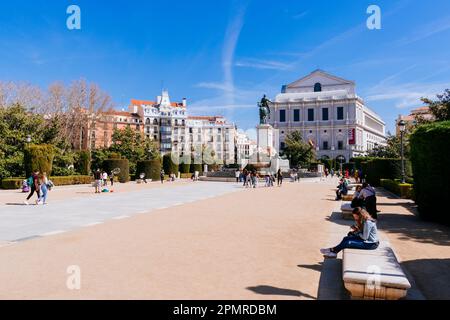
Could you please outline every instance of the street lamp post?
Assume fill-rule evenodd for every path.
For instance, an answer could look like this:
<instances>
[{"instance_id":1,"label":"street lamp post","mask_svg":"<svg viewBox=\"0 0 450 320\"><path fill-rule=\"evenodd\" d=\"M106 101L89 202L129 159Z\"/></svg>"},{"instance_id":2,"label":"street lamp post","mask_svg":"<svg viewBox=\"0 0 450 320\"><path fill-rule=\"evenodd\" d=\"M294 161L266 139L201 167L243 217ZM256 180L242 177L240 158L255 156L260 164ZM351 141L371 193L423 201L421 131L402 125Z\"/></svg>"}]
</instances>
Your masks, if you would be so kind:
<instances>
[{"instance_id":1,"label":"street lamp post","mask_svg":"<svg viewBox=\"0 0 450 320\"><path fill-rule=\"evenodd\" d=\"M401 120L398 124L400 133L401 143L401 161L402 179L402 180L403 185L406 181L405 167L404 154L404 136L406 129L406 122L403 120Z\"/></svg>"}]
</instances>

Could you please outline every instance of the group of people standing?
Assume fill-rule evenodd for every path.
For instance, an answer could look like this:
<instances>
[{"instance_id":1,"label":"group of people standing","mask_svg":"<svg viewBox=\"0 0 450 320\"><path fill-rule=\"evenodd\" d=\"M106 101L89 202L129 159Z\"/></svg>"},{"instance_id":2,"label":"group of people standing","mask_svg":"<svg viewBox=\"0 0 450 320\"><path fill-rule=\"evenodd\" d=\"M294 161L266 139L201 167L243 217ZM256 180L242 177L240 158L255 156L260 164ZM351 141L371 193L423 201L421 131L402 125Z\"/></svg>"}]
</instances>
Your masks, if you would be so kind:
<instances>
[{"instance_id":1,"label":"group of people standing","mask_svg":"<svg viewBox=\"0 0 450 320\"><path fill-rule=\"evenodd\" d=\"M108 176L108 173L104 171L103 172L99 169L97 169L94 173L94 182L95 192L96 194L101 193L108 187L108 179L110 182L110 186L113 187L114 185L114 174L112 171Z\"/></svg>"},{"instance_id":2,"label":"group of people standing","mask_svg":"<svg viewBox=\"0 0 450 320\"><path fill-rule=\"evenodd\" d=\"M247 188L257 188L260 178L261 180L261 175L255 170L248 170L244 169L244 171L236 170L235 175L236 179L236 183L243 183L243 186ZM276 181L277 182L277 186L281 187L283 183L283 175L280 168L277 173L274 175L271 173L264 175L265 187L273 187Z\"/></svg>"},{"instance_id":3,"label":"group of people standing","mask_svg":"<svg viewBox=\"0 0 450 320\"><path fill-rule=\"evenodd\" d=\"M36 192L37 198L34 204L38 205L41 204L46 205L49 191L55 186L52 181L48 179L47 174L45 172L41 174L39 171L35 171L28 179L24 181L23 186L23 190L27 190L29 190L29 194L24 203L25 205L29 205L29 201L33 196ZM27 189L24 187L28 187Z\"/></svg>"}]
</instances>

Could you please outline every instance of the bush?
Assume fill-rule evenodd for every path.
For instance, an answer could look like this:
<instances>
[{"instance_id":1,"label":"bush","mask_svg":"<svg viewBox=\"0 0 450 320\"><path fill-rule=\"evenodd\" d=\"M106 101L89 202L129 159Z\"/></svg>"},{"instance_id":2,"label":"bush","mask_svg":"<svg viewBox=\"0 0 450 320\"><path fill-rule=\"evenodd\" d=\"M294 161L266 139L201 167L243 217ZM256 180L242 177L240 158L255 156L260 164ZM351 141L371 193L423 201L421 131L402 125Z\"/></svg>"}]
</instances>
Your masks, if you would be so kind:
<instances>
[{"instance_id":1,"label":"bush","mask_svg":"<svg viewBox=\"0 0 450 320\"><path fill-rule=\"evenodd\" d=\"M24 178L20 179L21 178L9 178L7 179L3 179L1 182L1 189L9 190L13 190L22 188L22 185Z\"/></svg>"},{"instance_id":2,"label":"bush","mask_svg":"<svg viewBox=\"0 0 450 320\"><path fill-rule=\"evenodd\" d=\"M380 183L381 187L382 187L391 192L399 196L404 199L414 199L414 192L413 185L408 183L402 184L401 182L389 179L381 179Z\"/></svg>"},{"instance_id":3,"label":"bush","mask_svg":"<svg viewBox=\"0 0 450 320\"><path fill-rule=\"evenodd\" d=\"M108 159L104 161L103 162L103 167L102 165L103 170L109 174L110 173L114 170L116 169L120 169L120 173L118 175L119 182L124 183L126 183L130 181L129 165L129 161L126 159Z\"/></svg>"},{"instance_id":4,"label":"bush","mask_svg":"<svg viewBox=\"0 0 450 320\"><path fill-rule=\"evenodd\" d=\"M423 219L436 221L450 225L450 215L448 215L448 205L446 200L450 194L450 167L449 163L450 155L450 121L446 121L419 126L410 137L411 159L413 168L415 188L415 195L420 215Z\"/></svg>"},{"instance_id":5,"label":"bush","mask_svg":"<svg viewBox=\"0 0 450 320\"><path fill-rule=\"evenodd\" d=\"M203 168L202 164L197 164L191 163L190 168L190 173L195 173L197 170L200 174L201 173L203 172Z\"/></svg>"},{"instance_id":6,"label":"bush","mask_svg":"<svg viewBox=\"0 0 450 320\"><path fill-rule=\"evenodd\" d=\"M77 172L82 175L90 175L91 171L91 156L89 151L80 151L78 154L78 158L76 163L75 166Z\"/></svg>"},{"instance_id":7,"label":"bush","mask_svg":"<svg viewBox=\"0 0 450 320\"><path fill-rule=\"evenodd\" d=\"M165 173L168 174L173 174L177 175L178 173L178 165L173 162L170 154L167 154L163 156L163 168Z\"/></svg>"},{"instance_id":8,"label":"bush","mask_svg":"<svg viewBox=\"0 0 450 320\"><path fill-rule=\"evenodd\" d=\"M24 164L26 175L28 178L33 172L38 171L42 173L46 173L50 176L52 172L52 167L54 156L54 147L51 145L27 145L24 150Z\"/></svg>"},{"instance_id":9,"label":"bush","mask_svg":"<svg viewBox=\"0 0 450 320\"><path fill-rule=\"evenodd\" d=\"M401 159L396 159L374 158L366 162L361 164L363 172L363 175L366 175L366 181L370 184L374 186L380 186L381 182L381 179L389 179L393 180L402 178L401 163ZM405 170L406 176L411 176L411 164L409 161L405 161Z\"/></svg>"},{"instance_id":10,"label":"bush","mask_svg":"<svg viewBox=\"0 0 450 320\"><path fill-rule=\"evenodd\" d=\"M74 185L85 184L91 184L93 180L91 176L68 176L64 177L50 177L50 179L54 184L56 186ZM1 189L10 190L22 189L22 183L25 178L11 178L9 179L3 179L1 183Z\"/></svg>"},{"instance_id":11,"label":"bush","mask_svg":"<svg viewBox=\"0 0 450 320\"><path fill-rule=\"evenodd\" d=\"M161 167L161 162L158 158L158 160L154 160L140 161L137 162L136 179L137 179L141 178L139 177L141 173L145 173L146 177L146 179L152 179L153 181L157 181L160 179Z\"/></svg>"},{"instance_id":12,"label":"bush","mask_svg":"<svg viewBox=\"0 0 450 320\"><path fill-rule=\"evenodd\" d=\"M93 180L94 179L90 176L84 175L83 176L79 175L81 176L76 176L56 177L51 177L50 179L55 185L56 186L75 185L86 184L91 184Z\"/></svg>"}]
</instances>

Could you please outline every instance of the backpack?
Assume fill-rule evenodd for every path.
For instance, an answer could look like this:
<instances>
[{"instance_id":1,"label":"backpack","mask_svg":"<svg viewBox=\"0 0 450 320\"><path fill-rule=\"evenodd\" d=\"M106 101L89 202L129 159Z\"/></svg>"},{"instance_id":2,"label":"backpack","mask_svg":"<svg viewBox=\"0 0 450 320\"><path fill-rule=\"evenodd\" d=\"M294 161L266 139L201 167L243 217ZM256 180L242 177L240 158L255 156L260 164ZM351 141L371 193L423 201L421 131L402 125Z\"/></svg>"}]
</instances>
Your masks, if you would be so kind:
<instances>
[{"instance_id":1,"label":"backpack","mask_svg":"<svg viewBox=\"0 0 450 320\"><path fill-rule=\"evenodd\" d=\"M34 183L34 177L32 176L28 178L27 181L28 186L31 187Z\"/></svg>"}]
</instances>

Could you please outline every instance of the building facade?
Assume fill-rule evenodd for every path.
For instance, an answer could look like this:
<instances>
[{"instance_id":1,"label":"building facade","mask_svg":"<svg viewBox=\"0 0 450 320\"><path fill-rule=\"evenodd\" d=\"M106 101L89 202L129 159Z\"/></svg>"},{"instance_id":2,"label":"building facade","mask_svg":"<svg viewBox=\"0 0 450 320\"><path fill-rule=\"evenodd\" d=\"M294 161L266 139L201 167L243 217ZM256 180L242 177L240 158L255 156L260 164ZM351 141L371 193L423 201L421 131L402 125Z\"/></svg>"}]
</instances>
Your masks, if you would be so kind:
<instances>
[{"instance_id":1,"label":"building facade","mask_svg":"<svg viewBox=\"0 0 450 320\"><path fill-rule=\"evenodd\" d=\"M256 153L257 149L257 142L249 138L248 135L242 132L237 132L236 135L236 145L237 159L238 163L242 163L243 160L249 160Z\"/></svg>"},{"instance_id":2,"label":"building facade","mask_svg":"<svg viewBox=\"0 0 450 320\"><path fill-rule=\"evenodd\" d=\"M300 131L304 140L313 143L316 149L317 158L335 159L340 162L348 162L351 158L365 155L367 151L371 150L377 145L386 145L385 122L377 114L364 104L363 99L356 95L354 82L337 77L320 70L316 70L307 76L283 87L281 92L271 104L271 113L269 122L275 129L279 129L280 138L280 149L284 149L286 136L293 131Z\"/></svg>"},{"instance_id":3,"label":"building facade","mask_svg":"<svg viewBox=\"0 0 450 320\"><path fill-rule=\"evenodd\" d=\"M130 112L139 114L143 120L144 126L144 132L147 137L155 141L159 142L161 154L164 154L172 152L176 152L181 156L203 149L208 148L212 151L219 163L230 163L234 162L235 152L235 138L236 130L234 124L228 122L224 117L216 116L188 116L187 105L187 100L185 99L178 103L171 102L168 91L163 91L161 96L158 96L155 102L143 100L132 100L130 106Z\"/></svg>"},{"instance_id":4,"label":"building facade","mask_svg":"<svg viewBox=\"0 0 450 320\"><path fill-rule=\"evenodd\" d=\"M115 130L122 130L128 127L137 132L143 135L144 129L142 120L139 114L122 111L111 110L105 111L99 111L94 113L90 113L85 109L81 109L80 112L79 126L74 131L74 135L72 138L72 145L75 150L92 150L104 148L108 148L112 145L113 139L113 134Z\"/></svg>"},{"instance_id":5,"label":"building facade","mask_svg":"<svg viewBox=\"0 0 450 320\"><path fill-rule=\"evenodd\" d=\"M400 137L400 129L399 125L400 121L404 121L406 125L406 130L410 133L417 124L417 119L420 118L424 120L430 121L434 121L434 117L430 112L430 111L429 107L420 107L422 108L413 109L410 113L409 115L399 115L398 119L396 121L396 135Z\"/></svg>"}]
</instances>

